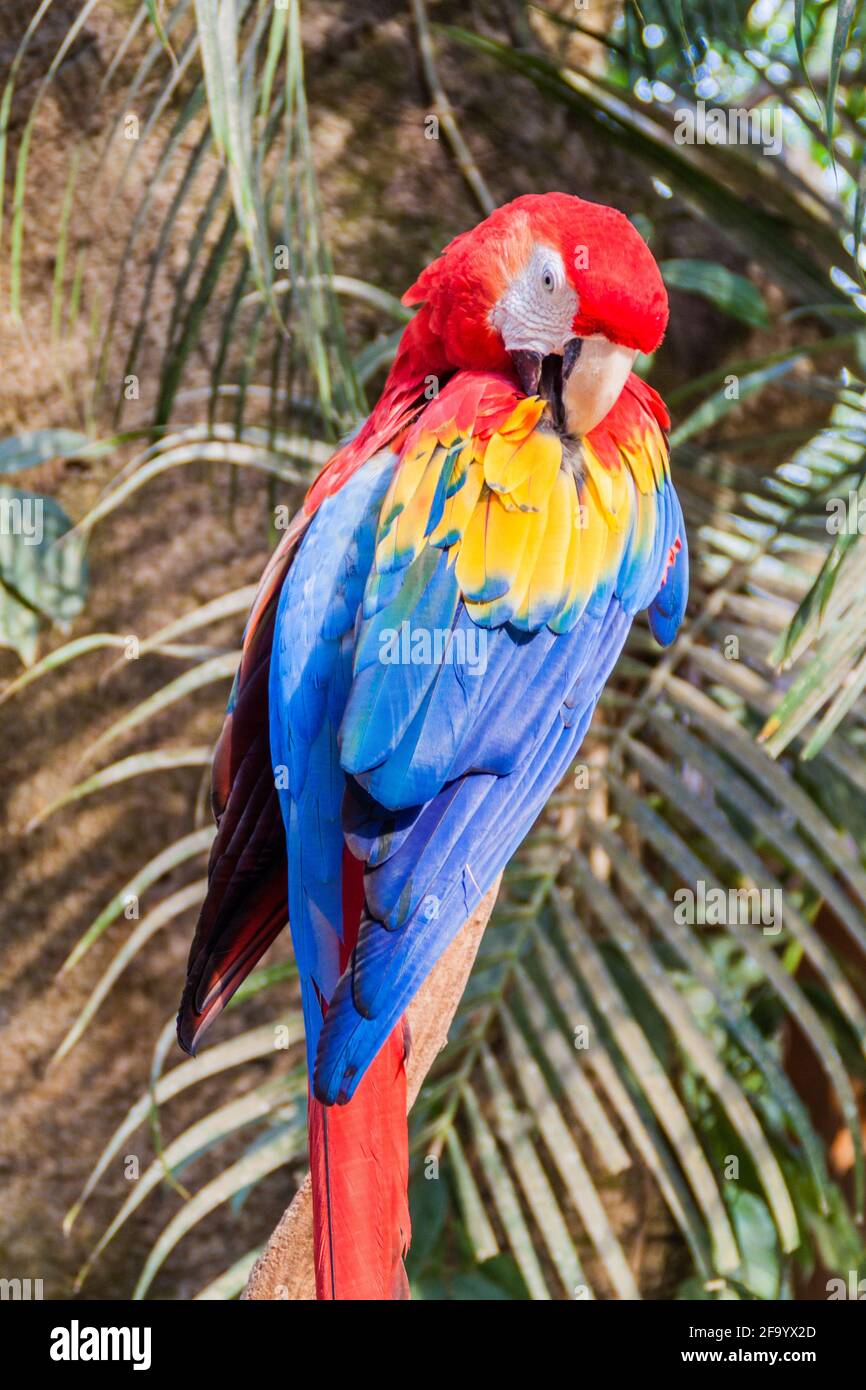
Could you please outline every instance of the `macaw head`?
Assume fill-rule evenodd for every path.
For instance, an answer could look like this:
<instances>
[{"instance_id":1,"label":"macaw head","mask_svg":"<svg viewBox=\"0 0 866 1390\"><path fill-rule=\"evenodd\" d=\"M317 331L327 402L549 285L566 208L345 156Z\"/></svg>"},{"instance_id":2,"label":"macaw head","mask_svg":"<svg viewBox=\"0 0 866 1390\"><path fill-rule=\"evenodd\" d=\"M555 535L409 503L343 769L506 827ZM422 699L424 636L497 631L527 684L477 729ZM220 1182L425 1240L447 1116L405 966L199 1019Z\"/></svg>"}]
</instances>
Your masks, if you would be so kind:
<instances>
[{"instance_id":1,"label":"macaw head","mask_svg":"<svg viewBox=\"0 0 866 1390\"><path fill-rule=\"evenodd\" d=\"M404 296L404 303L426 305L427 330L439 340L449 363L464 369L513 370L526 393L546 395L558 426L574 436L585 434L605 417L622 390L638 352L651 353L661 344L668 318L667 294L654 256L631 222L617 210L564 194L524 195L494 212L474 229L457 237Z\"/></svg>"}]
</instances>

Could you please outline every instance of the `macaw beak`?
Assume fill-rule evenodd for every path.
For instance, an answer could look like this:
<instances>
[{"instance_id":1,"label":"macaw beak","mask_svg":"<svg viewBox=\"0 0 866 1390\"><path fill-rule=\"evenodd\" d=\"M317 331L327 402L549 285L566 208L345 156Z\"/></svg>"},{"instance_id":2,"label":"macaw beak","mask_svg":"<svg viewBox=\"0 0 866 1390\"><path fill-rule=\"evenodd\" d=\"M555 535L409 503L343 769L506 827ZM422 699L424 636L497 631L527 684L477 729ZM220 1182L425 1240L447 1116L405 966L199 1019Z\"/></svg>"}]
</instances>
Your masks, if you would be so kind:
<instances>
[{"instance_id":1,"label":"macaw beak","mask_svg":"<svg viewBox=\"0 0 866 1390\"><path fill-rule=\"evenodd\" d=\"M572 338L564 343L561 353L551 353L544 356L539 352L522 348L513 350L509 354L520 385L526 395L541 395L547 400L555 423L559 429L565 427L564 390L581 352L583 340L579 338Z\"/></svg>"},{"instance_id":2,"label":"macaw beak","mask_svg":"<svg viewBox=\"0 0 866 1390\"><path fill-rule=\"evenodd\" d=\"M637 353L635 349L611 341L602 335L593 335L580 341L582 345L579 370L566 372L564 367L561 397L564 431L573 437L579 438L589 433L604 419L619 397L632 370Z\"/></svg>"},{"instance_id":3,"label":"macaw beak","mask_svg":"<svg viewBox=\"0 0 866 1390\"><path fill-rule=\"evenodd\" d=\"M636 357L636 350L612 342L600 334L588 338L572 337L564 343L561 352L544 355L534 350L516 349L509 353L518 381L527 395L539 395L546 398L554 425L562 433L578 438L590 432L606 415L622 391ZM579 360L580 370L574 371Z\"/></svg>"}]
</instances>

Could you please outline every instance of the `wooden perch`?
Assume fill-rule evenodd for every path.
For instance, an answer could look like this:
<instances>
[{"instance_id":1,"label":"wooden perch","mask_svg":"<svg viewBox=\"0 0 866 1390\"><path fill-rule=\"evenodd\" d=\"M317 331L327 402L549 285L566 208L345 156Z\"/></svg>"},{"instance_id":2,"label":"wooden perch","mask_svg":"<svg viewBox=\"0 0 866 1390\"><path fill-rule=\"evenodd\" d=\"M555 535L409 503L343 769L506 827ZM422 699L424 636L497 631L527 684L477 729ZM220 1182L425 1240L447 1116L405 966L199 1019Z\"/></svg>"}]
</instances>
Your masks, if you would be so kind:
<instances>
[{"instance_id":1,"label":"wooden perch","mask_svg":"<svg viewBox=\"0 0 866 1390\"><path fill-rule=\"evenodd\" d=\"M436 1057L447 1042L448 1031L464 990L499 889L498 879L436 965L408 1009L410 1048L407 1071L409 1109L414 1103L422 1084ZM290 1205L285 1212L252 1270L241 1298L252 1300L315 1300L310 1177L308 1173Z\"/></svg>"}]
</instances>

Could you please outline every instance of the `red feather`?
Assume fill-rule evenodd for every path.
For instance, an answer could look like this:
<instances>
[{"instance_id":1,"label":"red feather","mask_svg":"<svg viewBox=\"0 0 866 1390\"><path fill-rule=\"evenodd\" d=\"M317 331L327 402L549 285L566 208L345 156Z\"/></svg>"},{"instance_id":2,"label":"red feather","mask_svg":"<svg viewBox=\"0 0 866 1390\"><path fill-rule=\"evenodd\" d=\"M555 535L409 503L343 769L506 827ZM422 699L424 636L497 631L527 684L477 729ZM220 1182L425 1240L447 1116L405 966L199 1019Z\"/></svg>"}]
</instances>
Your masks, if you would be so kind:
<instances>
[{"instance_id":1,"label":"red feather","mask_svg":"<svg viewBox=\"0 0 866 1390\"><path fill-rule=\"evenodd\" d=\"M287 864L283 822L271 764L268 730L268 682L277 600L298 541L309 521L303 513L296 516L265 569L246 628L241 660L229 707L214 754L211 777L211 806L218 828L208 866L208 888L188 958L187 977L178 1013L178 1042L192 1054L204 1033L288 921Z\"/></svg>"},{"instance_id":2,"label":"red feather","mask_svg":"<svg viewBox=\"0 0 866 1390\"><path fill-rule=\"evenodd\" d=\"M311 1096L307 1107L313 1200L314 1246L317 1298L321 1300L360 1301L386 1301L410 1297L403 1261L411 1237L408 1203L408 1137L404 1023L399 1023L369 1068L349 1104L327 1108ZM344 942L341 951L341 968L345 968L356 942L363 905L363 865L345 849L343 859Z\"/></svg>"}]
</instances>

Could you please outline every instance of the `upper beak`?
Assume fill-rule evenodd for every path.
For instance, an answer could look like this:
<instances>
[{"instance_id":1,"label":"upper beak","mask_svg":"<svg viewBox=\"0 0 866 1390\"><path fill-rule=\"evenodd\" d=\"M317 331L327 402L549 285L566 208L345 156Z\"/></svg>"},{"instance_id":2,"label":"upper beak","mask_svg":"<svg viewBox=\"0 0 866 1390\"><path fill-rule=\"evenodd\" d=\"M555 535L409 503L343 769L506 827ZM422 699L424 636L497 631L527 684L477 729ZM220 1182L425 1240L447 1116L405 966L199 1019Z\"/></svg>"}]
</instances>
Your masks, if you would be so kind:
<instances>
[{"instance_id":1,"label":"upper beak","mask_svg":"<svg viewBox=\"0 0 866 1390\"><path fill-rule=\"evenodd\" d=\"M582 338L573 338L564 343L562 362L561 381L563 388L580 356L583 343Z\"/></svg>"},{"instance_id":2,"label":"upper beak","mask_svg":"<svg viewBox=\"0 0 866 1390\"><path fill-rule=\"evenodd\" d=\"M556 425L564 428L563 389L580 355L583 339L573 338L564 343L562 353L552 353L545 356L534 350L516 349L509 354L520 385L526 395L541 395L547 400Z\"/></svg>"}]
</instances>

